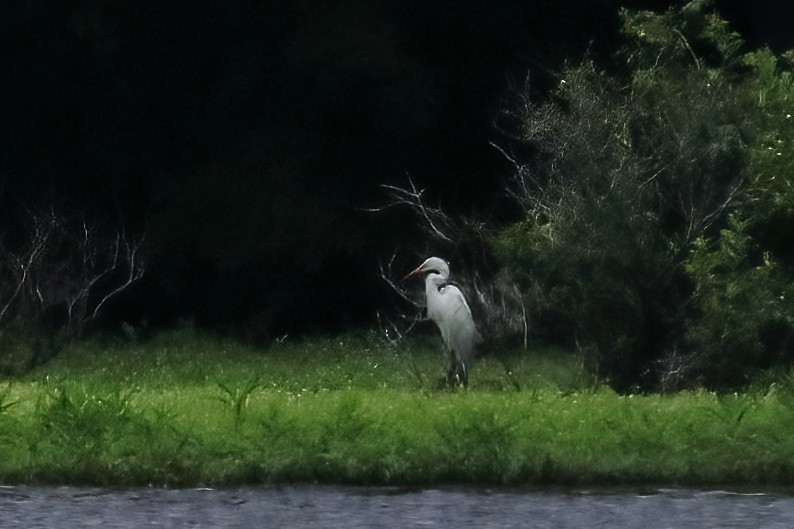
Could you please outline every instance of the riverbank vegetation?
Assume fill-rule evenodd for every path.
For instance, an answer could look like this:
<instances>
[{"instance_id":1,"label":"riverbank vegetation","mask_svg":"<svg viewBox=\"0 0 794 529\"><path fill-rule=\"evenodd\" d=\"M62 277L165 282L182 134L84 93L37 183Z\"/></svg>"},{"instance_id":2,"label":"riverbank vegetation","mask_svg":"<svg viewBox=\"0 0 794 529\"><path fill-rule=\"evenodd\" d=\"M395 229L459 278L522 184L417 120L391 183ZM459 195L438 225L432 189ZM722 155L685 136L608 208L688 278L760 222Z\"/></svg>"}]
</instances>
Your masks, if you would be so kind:
<instances>
[{"instance_id":1,"label":"riverbank vegetation","mask_svg":"<svg viewBox=\"0 0 794 529\"><path fill-rule=\"evenodd\" d=\"M150 0L151 17L137 5L107 10L103 4L7 9L12 46L23 59L7 66L18 80L0 100L7 122L21 124L0 158L0 483L76 483L185 486L276 482L565 484L654 483L687 484L739 483L788 484L794 480L794 230L794 51L750 48L706 0L635 10L641 2L508 2L483 9L475 1L451 18L447 9L394 1L286 3L271 13L248 1L162 5ZM421 337L422 290L399 279L431 253L449 259L486 343L465 392L439 389L442 356L438 342ZM380 332L355 337L342 332L378 326Z\"/></svg>"},{"instance_id":2,"label":"riverbank vegetation","mask_svg":"<svg viewBox=\"0 0 794 529\"><path fill-rule=\"evenodd\" d=\"M458 484L524 485L661 484L677 485L790 484L794 476L794 375L785 373L760 382L739 395L694 391L663 395L619 395L596 380L583 368L579 354L535 344L530 350L481 358L473 368L470 388L454 392L437 387L443 371L437 340L418 341L395 347L370 336L346 336L308 341L282 340L265 349L184 330L159 335L145 342L103 340L69 344L57 358L24 377L0 381L0 483L85 484L112 486L231 486L243 484L302 482L405 485Z\"/></svg>"}]
</instances>

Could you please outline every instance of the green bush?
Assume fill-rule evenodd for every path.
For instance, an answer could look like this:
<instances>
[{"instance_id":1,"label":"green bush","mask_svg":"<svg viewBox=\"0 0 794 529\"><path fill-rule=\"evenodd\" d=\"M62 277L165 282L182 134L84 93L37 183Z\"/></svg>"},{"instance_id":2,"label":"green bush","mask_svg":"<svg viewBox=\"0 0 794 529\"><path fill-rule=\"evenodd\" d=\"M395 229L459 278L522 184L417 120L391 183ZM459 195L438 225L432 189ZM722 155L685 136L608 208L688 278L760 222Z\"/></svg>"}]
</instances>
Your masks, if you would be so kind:
<instances>
[{"instance_id":1,"label":"green bush","mask_svg":"<svg viewBox=\"0 0 794 529\"><path fill-rule=\"evenodd\" d=\"M711 386L733 386L744 383L758 370L791 363L794 357L794 233L786 227L794 225L794 121L791 97L794 92L794 80L790 53L778 59L766 49L746 55L744 62L754 72L744 85L746 96L753 104L754 137L747 148L752 176L727 226L716 236L698 239L686 263L687 270L695 285L693 300L697 312L688 329L689 344L697 361L693 364L701 377Z\"/></svg>"},{"instance_id":2,"label":"green bush","mask_svg":"<svg viewBox=\"0 0 794 529\"><path fill-rule=\"evenodd\" d=\"M717 291L736 280L749 292L763 282L771 292L791 274L783 269L768 276L740 278L744 265L733 264L733 272L712 286L706 284L720 268L707 265L712 239L728 226L729 214L764 193L753 173L761 166L753 146L765 118L757 117L757 93L785 94L785 89L758 75L750 59L738 55L742 40L701 2L694 2L666 13L623 12L626 44L618 56L621 60L620 74L608 74L589 62L567 69L550 100L538 106L523 95L513 116L519 124L522 150L531 154L517 164L515 193L524 208L526 218L503 231L494 242L495 253L523 284L531 300L535 328L544 333L590 346L599 375L621 390L666 386L681 358L709 360L677 380L676 385L698 383L707 370L709 381L739 381L712 363L715 355L701 351L719 349L718 332L709 322L737 320L742 316L742 304L719 305ZM767 178L785 179L766 200L778 200L791 188L789 174L777 166ZM781 314L758 325L777 329L787 319ZM731 343L754 359L756 344ZM756 363L743 361L735 368L741 371ZM715 302L723 312L710 309Z\"/></svg>"},{"instance_id":3,"label":"green bush","mask_svg":"<svg viewBox=\"0 0 794 529\"><path fill-rule=\"evenodd\" d=\"M688 338L697 360L695 364L698 375L710 386L737 386L748 382L758 369L767 368L792 360L790 340L794 311L794 288L790 277L768 252L761 252L747 233L747 225L732 217L730 224L714 241L697 240L685 266L696 284L693 300L698 311L688 327Z\"/></svg>"},{"instance_id":4,"label":"green bush","mask_svg":"<svg viewBox=\"0 0 794 529\"><path fill-rule=\"evenodd\" d=\"M792 225L794 221L794 142L794 105L791 98L794 93L794 49L777 58L768 50L761 50L745 56L745 63L753 69L755 75L748 84L748 96L754 103L752 116L757 123L757 134L749 149L752 177L747 194L747 199L742 205L741 214L750 224L748 230L764 249L773 252L791 272L794 268L794 231L784 228Z\"/></svg>"}]
</instances>

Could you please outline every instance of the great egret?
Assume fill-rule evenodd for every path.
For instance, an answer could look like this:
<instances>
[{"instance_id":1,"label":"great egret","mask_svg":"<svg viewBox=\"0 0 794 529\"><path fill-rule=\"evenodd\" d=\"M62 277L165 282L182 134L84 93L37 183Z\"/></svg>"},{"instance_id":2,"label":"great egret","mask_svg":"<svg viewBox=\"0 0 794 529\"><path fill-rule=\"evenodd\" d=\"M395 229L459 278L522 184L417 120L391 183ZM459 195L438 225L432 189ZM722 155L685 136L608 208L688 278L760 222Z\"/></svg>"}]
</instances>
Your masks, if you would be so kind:
<instances>
[{"instance_id":1,"label":"great egret","mask_svg":"<svg viewBox=\"0 0 794 529\"><path fill-rule=\"evenodd\" d=\"M468 381L468 368L473 357L474 349L479 340L479 334L473 321L470 309L461 291L454 285L449 282L449 267L446 261L437 257L430 257L421 265L406 276L406 278L426 273L425 278L427 317L436 323L440 331L448 353L447 382L451 385L456 382L466 387Z\"/></svg>"}]
</instances>

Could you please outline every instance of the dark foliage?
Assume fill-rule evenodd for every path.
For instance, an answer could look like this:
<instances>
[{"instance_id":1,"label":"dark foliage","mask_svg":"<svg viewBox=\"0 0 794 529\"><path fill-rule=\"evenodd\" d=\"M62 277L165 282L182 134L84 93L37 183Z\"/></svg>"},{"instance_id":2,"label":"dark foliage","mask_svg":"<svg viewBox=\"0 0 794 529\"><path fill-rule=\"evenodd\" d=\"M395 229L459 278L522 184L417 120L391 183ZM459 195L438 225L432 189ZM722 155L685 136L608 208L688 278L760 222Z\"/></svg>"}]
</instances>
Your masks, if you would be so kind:
<instances>
[{"instance_id":1,"label":"dark foliage","mask_svg":"<svg viewBox=\"0 0 794 529\"><path fill-rule=\"evenodd\" d=\"M589 62L567 69L551 99L537 105L525 89L505 121L516 124L516 141L524 150L516 159L514 195L525 210L525 220L508 228L496 240L497 254L526 287L536 328L553 338L574 341L592 352L594 368L618 390L672 389L704 383L711 387L732 388L747 382L757 370L790 363L794 321L785 253L778 252L785 235L769 232L768 217L789 218L791 201L789 140L789 114L777 105L791 93L791 70L768 52L743 56L741 39L707 9L706 2L693 2L662 14L623 12L626 43L618 55L625 63L622 75L608 74ZM758 228L754 240L748 233L750 225Z\"/></svg>"},{"instance_id":2,"label":"dark foliage","mask_svg":"<svg viewBox=\"0 0 794 529\"><path fill-rule=\"evenodd\" d=\"M132 292L114 317L165 323L184 316L202 323L251 327L264 334L318 327L332 328L369 320L378 304L373 297L354 294L359 288L378 288L377 260L418 236L409 234L398 217L376 217L358 211L381 201L380 183L402 182L407 171L452 209L468 212L495 207L501 193L504 165L488 144L495 131L489 125L510 79L531 70L541 90L564 60L575 60L587 50L605 56L618 36L617 2L507 1L494 6L473 2L373 2L263 1L147 2L15 3L2 7L0 43L8 52L1 58L0 119L8 125L0 134L0 171L4 203L43 208L56 199L91 217L122 218L130 231L148 233L153 262L138 292Z\"/></svg>"}]
</instances>

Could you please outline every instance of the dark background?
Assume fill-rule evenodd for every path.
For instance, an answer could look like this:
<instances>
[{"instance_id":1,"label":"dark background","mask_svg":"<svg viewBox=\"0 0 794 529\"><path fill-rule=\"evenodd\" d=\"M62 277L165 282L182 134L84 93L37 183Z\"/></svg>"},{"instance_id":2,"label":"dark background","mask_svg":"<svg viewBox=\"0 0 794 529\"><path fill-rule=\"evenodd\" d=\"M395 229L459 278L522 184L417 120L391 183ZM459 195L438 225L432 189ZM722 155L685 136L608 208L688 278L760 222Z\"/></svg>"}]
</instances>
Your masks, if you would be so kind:
<instances>
[{"instance_id":1,"label":"dark background","mask_svg":"<svg viewBox=\"0 0 794 529\"><path fill-rule=\"evenodd\" d=\"M503 189L511 170L489 142L505 140L493 122L500 110L511 104L511 92L528 78L535 97L541 99L566 61L575 62L587 54L606 68L614 66L612 52L620 43L619 7L665 9L676 1L569 0L442 1L422 0L322 1L170 0L56 2L31 0L4 3L0 12L0 217L5 233L16 229L23 208L54 207L146 236L149 256L146 278L111 304L105 320L168 325L185 318L215 328L243 329L263 337L274 333L324 331L368 324L391 295L378 278L378 264L399 248L406 270L435 249L427 245L409 212L395 209L373 214L364 210L389 201L380 184L405 185L407 175L427 191L430 202L457 214L474 215L492 222L515 220ZM745 39L748 49L766 45L778 52L794 47L794 3L784 0L717 2L715 7Z\"/></svg>"}]
</instances>

